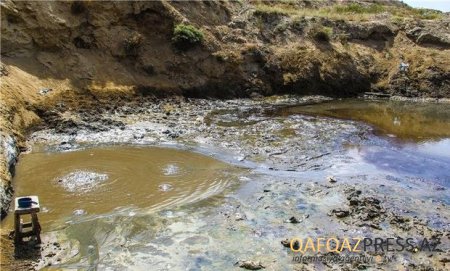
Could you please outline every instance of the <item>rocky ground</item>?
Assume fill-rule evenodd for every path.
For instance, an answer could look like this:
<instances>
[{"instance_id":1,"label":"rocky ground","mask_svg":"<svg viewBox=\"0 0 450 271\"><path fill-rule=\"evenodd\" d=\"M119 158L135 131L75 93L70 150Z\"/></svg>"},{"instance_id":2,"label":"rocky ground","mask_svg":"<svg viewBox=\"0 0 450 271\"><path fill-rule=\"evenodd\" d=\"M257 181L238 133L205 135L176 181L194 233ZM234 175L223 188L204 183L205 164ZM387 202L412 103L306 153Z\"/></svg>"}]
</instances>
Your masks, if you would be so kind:
<instances>
[{"instance_id":1,"label":"rocky ground","mask_svg":"<svg viewBox=\"0 0 450 271\"><path fill-rule=\"evenodd\" d=\"M98 268L144 268L148 264L155 268L211 268L228 269L240 267L250 269L263 267L269 270L309 270L326 269L349 270L357 269L445 270L448 264L450 218L447 188L422 177L408 177L384 170L377 169L359 160L346 149L346 145L374 145L391 147L386 140L373 135L371 127L358 122L309 116L294 115L286 117L276 116L274 108L291 104L312 103L328 99L320 96L304 97L287 97L218 101L179 98L144 102L138 107L132 100L121 106L101 109L93 115L92 109L71 110L61 106L42 116L43 124L29 139L27 144L36 150L57 151L69 151L100 144L144 144L168 146L198 151L247 169L240 178L240 182L219 196L187 206L165 210L156 214L129 217L127 209L106 219L97 218L94 227L91 220L76 223L58 234L62 236L89 226L96 230L92 238L97 240ZM355 262L297 263L292 259L300 254L291 253L284 240L304 236L317 237L327 236L350 237L390 237L413 238L418 242L424 238L438 244L438 250L433 252L411 250L400 252L368 252L364 255L374 257L371 262ZM66 248L62 254L54 255L52 246L45 248L41 258L30 267L62 264L67 267L75 265L89 266L88 257L82 245L69 244L66 237L59 241ZM76 253L77 263L71 263L65 255ZM112 234L105 234L112 225L122 225ZM139 232L129 231L139 225ZM144 239L151 243L145 244L139 241Z\"/></svg>"}]
</instances>

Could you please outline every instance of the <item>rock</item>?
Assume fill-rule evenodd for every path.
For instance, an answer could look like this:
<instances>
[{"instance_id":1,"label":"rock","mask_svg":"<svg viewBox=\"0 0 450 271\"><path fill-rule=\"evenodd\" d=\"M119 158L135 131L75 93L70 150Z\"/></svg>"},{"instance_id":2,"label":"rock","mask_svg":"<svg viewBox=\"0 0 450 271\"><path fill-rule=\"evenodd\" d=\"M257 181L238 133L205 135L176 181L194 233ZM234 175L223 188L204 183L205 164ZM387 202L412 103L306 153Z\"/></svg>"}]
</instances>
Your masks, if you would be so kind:
<instances>
[{"instance_id":1,"label":"rock","mask_svg":"<svg viewBox=\"0 0 450 271\"><path fill-rule=\"evenodd\" d=\"M249 270L258 270L263 269L266 267L262 265L261 262L247 261L240 261L235 264L236 265L237 265L241 268L243 268Z\"/></svg>"},{"instance_id":2,"label":"rock","mask_svg":"<svg viewBox=\"0 0 450 271\"><path fill-rule=\"evenodd\" d=\"M337 181L334 176L328 176L327 179L328 182L331 183L336 183Z\"/></svg>"},{"instance_id":3,"label":"rock","mask_svg":"<svg viewBox=\"0 0 450 271\"><path fill-rule=\"evenodd\" d=\"M281 243L284 247L290 248L291 246L291 241L288 239L284 239L286 240L282 240ZM300 245L298 241L295 241L292 246L294 247L292 248L296 250L299 249Z\"/></svg>"},{"instance_id":4,"label":"rock","mask_svg":"<svg viewBox=\"0 0 450 271\"><path fill-rule=\"evenodd\" d=\"M352 192L347 196L347 200L349 200L349 205L351 206L355 206L359 205L360 201L359 198L360 193L361 195L361 191L359 190L357 190Z\"/></svg>"},{"instance_id":5,"label":"rock","mask_svg":"<svg viewBox=\"0 0 450 271\"><path fill-rule=\"evenodd\" d=\"M9 74L9 72L4 64L0 64L0 77L3 76L8 76Z\"/></svg>"},{"instance_id":6,"label":"rock","mask_svg":"<svg viewBox=\"0 0 450 271\"><path fill-rule=\"evenodd\" d=\"M362 193L361 190L353 190L347 197L348 200L350 200L350 198L357 197Z\"/></svg>"},{"instance_id":7,"label":"rock","mask_svg":"<svg viewBox=\"0 0 450 271\"><path fill-rule=\"evenodd\" d=\"M247 22L243 20L234 20L236 21L231 21L228 25L229 27L234 28L238 28L242 29L246 27Z\"/></svg>"},{"instance_id":8,"label":"rock","mask_svg":"<svg viewBox=\"0 0 450 271\"><path fill-rule=\"evenodd\" d=\"M416 41L419 44L434 44L438 45L443 44L449 45L447 43L439 37L430 33L424 33L420 35L419 35Z\"/></svg>"},{"instance_id":9,"label":"rock","mask_svg":"<svg viewBox=\"0 0 450 271\"><path fill-rule=\"evenodd\" d=\"M52 252L49 253L44 256L47 257L52 257L56 255L56 253Z\"/></svg>"},{"instance_id":10,"label":"rock","mask_svg":"<svg viewBox=\"0 0 450 271\"><path fill-rule=\"evenodd\" d=\"M394 37L398 30L390 27L390 26L384 24L374 23L364 24L354 25L350 26L349 31L349 35L351 39L370 40L387 40L390 38Z\"/></svg>"},{"instance_id":11,"label":"rock","mask_svg":"<svg viewBox=\"0 0 450 271\"><path fill-rule=\"evenodd\" d=\"M349 201L349 205L352 206L357 206L359 203L359 199L355 198L350 198Z\"/></svg>"},{"instance_id":12,"label":"rock","mask_svg":"<svg viewBox=\"0 0 450 271\"><path fill-rule=\"evenodd\" d=\"M286 221L286 222L295 224L300 223L303 221L298 219L297 218L293 216Z\"/></svg>"},{"instance_id":13,"label":"rock","mask_svg":"<svg viewBox=\"0 0 450 271\"><path fill-rule=\"evenodd\" d=\"M0 131L0 165L5 167L5 169L9 169L9 173L13 173L12 169L13 169L17 161L19 150L16 145L16 141L15 138ZM12 184L9 180L13 174L9 174L7 178L0 180L0 218L2 219L5 217L10 206L10 201L13 193Z\"/></svg>"},{"instance_id":14,"label":"rock","mask_svg":"<svg viewBox=\"0 0 450 271\"><path fill-rule=\"evenodd\" d=\"M434 26L429 25L425 27L415 27L411 29L406 31L406 36L416 43L420 45L433 45L442 47L447 48L450 46L450 40L449 36L442 33L441 29Z\"/></svg>"},{"instance_id":15,"label":"rock","mask_svg":"<svg viewBox=\"0 0 450 271\"><path fill-rule=\"evenodd\" d=\"M284 239L286 240L282 240L281 243L284 247L290 247L290 240L288 239Z\"/></svg>"},{"instance_id":16,"label":"rock","mask_svg":"<svg viewBox=\"0 0 450 271\"><path fill-rule=\"evenodd\" d=\"M360 227L369 227L374 229L381 230L382 228L378 225L371 223L361 223L357 225Z\"/></svg>"},{"instance_id":17,"label":"rock","mask_svg":"<svg viewBox=\"0 0 450 271\"><path fill-rule=\"evenodd\" d=\"M68 142L61 142L60 146L59 147L60 150L65 151L72 149L75 146L72 143Z\"/></svg>"},{"instance_id":18,"label":"rock","mask_svg":"<svg viewBox=\"0 0 450 271\"><path fill-rule=\"evenodd\" d=\"M240 221L245 219L245 215L243 215L240 213L236 213L235 215L235 219L236 221Z\"/></svg>"},{"instance_id":19,"label":"rock","mask_svg":"<svg viewBox=\"0 0 450 271\"><path fill-rule=\"evenodd\" d=\"M42 95L44 95L52 91L54 91L50 88L43 88L39 90L39 94Z\"/></svg>"},{"instance_id":20,"label":"rock","mask_svg":"<svg viewBox=\"0 0 450 271\"><path fill-rule=\"evenodd\" d=\"M179 134L177 133L171 133L168 135L171 139L175 139L179 137Z\"/></svg>"},{"instance_id":21,"label":"rock","mask_svg":"<svg viewBox=\"0 0 450 271\"><path fill-rule=\"evenodd\" d=\"M410 222L410 218L402 216L396 215L397 214L392 214L392 216L389 222L390 222L390 224L397 226L397 227L406 231L410 230L412 228L410 224L407 222Z\"/></svg>"},{"instance_id":22,"label":"rock","mask_svg":"<svg viewBox=\"0 0 450 271\"><path fill-rule=\"evenodd\" d=\"M333 209L332 212L335 216L339 218L343 218L349 216L350 212L348 210L338 209Z\"/></svg>"},{"instance_id":23,"label":"rock","mask_svg":"<svg viewBox=\"0 0 450 271\"><path fill-rule=\"evenodd\" d=\"M144 134L135 134L134 133L133 138L137 140L142 139L144 138Z\"/></svg>"}]
</instances>

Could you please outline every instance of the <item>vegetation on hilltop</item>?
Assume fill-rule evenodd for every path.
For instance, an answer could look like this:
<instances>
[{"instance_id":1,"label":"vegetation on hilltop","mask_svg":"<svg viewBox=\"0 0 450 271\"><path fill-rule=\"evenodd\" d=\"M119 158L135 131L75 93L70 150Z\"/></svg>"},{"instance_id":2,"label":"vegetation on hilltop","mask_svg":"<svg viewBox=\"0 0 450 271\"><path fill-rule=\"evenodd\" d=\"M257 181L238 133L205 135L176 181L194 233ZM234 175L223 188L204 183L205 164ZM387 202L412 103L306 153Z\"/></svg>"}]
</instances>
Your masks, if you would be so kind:
<instances>
[{"instance_id":1,"label":"vegetation on hilltop","mask_svg":"<svg viewBox=\"0 0 450 271\"><path fill-rule=\"evenodd\" d=\"M435 20L442 17L442 12L434 10L418 8L414 8L407 6L401 6L389 7L378 3L366 4L357 3L337 4L315 8L300 8L296 5L297 1L282 1L278 2L259 2L256 6L256 13L268 13L277 14L300 17L308 16L311 17L326 17L332 19L336 19L356 21L367 21L372 19L379 14L385 14L393 18Z\"/></svg>"}]
</instances>

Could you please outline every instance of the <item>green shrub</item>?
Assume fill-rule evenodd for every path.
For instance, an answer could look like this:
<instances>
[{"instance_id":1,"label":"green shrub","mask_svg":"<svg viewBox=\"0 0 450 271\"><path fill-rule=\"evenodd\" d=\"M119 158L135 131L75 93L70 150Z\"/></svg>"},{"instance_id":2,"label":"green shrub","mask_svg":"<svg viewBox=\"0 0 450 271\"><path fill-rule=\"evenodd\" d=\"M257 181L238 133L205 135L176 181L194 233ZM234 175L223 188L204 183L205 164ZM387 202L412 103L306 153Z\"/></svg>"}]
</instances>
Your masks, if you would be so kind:
<instances>
[{"instance_id":1,"label":"green shrub","mask_svg":"<svg viewBox=\"0 0 450 271\"><path fill-rule=\"evenodd\" d=\"M177 24L174 29L172 41L174 42L174 44L180 47L185 48L202 42L204 38L203 34L200 30L195 27L191 25L181 24Z\"/></svg>"}]
</instances>

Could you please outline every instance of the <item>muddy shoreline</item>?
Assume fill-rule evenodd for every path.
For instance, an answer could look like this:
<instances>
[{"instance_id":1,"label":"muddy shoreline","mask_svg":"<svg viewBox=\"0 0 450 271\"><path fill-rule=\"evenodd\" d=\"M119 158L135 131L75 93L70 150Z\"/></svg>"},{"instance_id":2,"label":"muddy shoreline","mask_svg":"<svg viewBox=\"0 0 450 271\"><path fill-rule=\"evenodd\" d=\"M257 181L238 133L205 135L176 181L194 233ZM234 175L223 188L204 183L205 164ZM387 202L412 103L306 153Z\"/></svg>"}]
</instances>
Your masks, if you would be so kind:
<instances>
[{"instance_id":1,"label":"muddy shoreline","mask_svg":"<svg viewBox=\"0 0 450 271\"><path fill-rule=\"evenodd\" d=\"M379 171L359 162L345 150L345 145L377 145L382 147L391 143L373 135L373 127L360 122L305 116L293 116L288 118L268 117L265 110L272 107L315 103L330 99L323 97L283 97L254 100L235 100L219 101L178 98L155 102L151 100L115 107L70 110L60 106L42 116L45 123L28 138L27 145L33 146L33 150L54 152L69 151L102 145L128 144L146 146L167 146L198 152L250 170L248 174L243 175L237 189L226 190L215 207L211 207L204 201L172 211L192 214L189 220L177 215L169 220L169 225L196 225L191 234L196 237L180 246L186 248L207 245L213 254L196 256L209 259L211 266L233 268L235 262L244 261L260 262L265 268L304 270L319 268L345 270L349 268L416 269L433 268L444 271L448 262L450 218L448 208L448 188L419 177L406 178L386 171ZM295 255L282 245L281 241L300 236L319 236L332 234L340 236L389 237L427 238L440 243L441 252L397 253L379 252L367 254L373 256L396 256L396 260L388 262L356 263L297 264L291 260ZM53 246L44 246L43 258L31 264L30 268L68 264L65 258L74 251L66 245L67 253L52 255ZM104 259L99 266L125 267L112 258ZM162 246L168 256L178 250L175 244ZM163 268L171 259L165 255L158 267ZM173 229L165 238L180 235L179 229ZM167 219L162 212L153 216L157 221ZM245 240L241 248L234 245L237 237ZM192 255L181 253L180 259L192 261ZM170 263L175 268L184 266L181 260ZM111 219L119 221L125 219L120 213ZM8 153L15 154L11 146ZM240 255L237 250L247 251ZM207 222L199 226L198 221ZM55 238L53 232L48 238Z\"/></svg>"}]
</instances>

